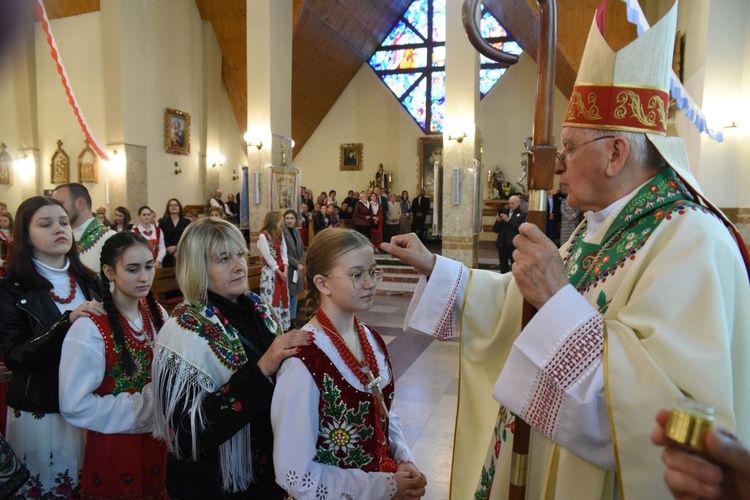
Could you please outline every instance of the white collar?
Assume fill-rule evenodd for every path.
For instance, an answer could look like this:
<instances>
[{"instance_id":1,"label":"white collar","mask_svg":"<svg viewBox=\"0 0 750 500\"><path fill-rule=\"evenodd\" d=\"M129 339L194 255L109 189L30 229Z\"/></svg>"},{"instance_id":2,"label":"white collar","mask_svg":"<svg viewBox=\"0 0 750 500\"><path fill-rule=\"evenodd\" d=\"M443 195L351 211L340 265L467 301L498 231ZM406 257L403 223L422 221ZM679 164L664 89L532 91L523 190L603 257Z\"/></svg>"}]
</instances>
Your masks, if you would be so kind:
<instances>
[{"instance_id":1,"label":"white collar","mask_svg":"<svg viewBox=\"0 0 750 500\"><path fill-rule=\"evenodd\" d=\"M584 242L592 242L599 229L608 221L610 222L616 218L625 206L637 193L643 186L651 180L649 180L640 185L623 197L598 212L587 211L583 214L587 222L587 231Z\"/></svg>"},{"instance_id":2,"label":"white collar","mask_svg":"<svg viewBox=\"0 0 750 500\"><path fill-rule=\"evenodd\" d=\"M76 240L77 241L78 241L85 231L88 226L96 219L98 220L98 218L94 217L92 217L88 219L83 223L77 227L73 229L73 233Z\"/></svg>"}]
</instances>

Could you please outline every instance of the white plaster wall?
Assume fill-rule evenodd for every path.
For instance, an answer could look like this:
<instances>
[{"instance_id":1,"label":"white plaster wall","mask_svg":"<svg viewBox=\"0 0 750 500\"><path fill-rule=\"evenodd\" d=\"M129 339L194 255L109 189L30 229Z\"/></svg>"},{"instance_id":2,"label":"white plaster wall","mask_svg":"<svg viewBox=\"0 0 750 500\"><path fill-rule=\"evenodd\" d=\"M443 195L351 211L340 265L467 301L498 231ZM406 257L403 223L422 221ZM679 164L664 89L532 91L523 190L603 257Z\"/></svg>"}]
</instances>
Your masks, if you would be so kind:
<instances>
[{"instance_id":1,"label":"white plaster wall","mask_svg":"<svg viewBox=\"0 0 750 500\"><path fill-rule=\"evenodd\" d=\"M203 29L201 19L195 2L185 2L181 0L161 0L157 2L144 2L146 24L147 92L147 113L140 125L147 133L144 141L148 149L148 201L160 217L169 198L176 197L184 204L205 204L199 168L205 168L205 137L203 109ZM172 108L191 114L190 147L190 156L167 154L164 145L164 108ZM178 176L174 174L174 161L177 161L182 171Z\"/></svg>"},{"instance_id":2,"label":"white plaster wall","mask_svg":"<svg viewBox=\"0 0 750 500\"><path fill-rule=\"evenodd\" d=\"M385 170L393 172L393 191L408 190L413 198L416 187L416 178L418 166L417 139L425 135L368 65L364 64L294 160L293 164L302 170L302 184L317 195L322 191L336 190L340 199L346 196L348 190L364 190L374 178L379 163L383 163ZM339 171L340 147L341 143L363 143L363 171Z\"/></svg>"},{"instance_id":3,"label":"white plaster wall","mask_svg":"<svg viewBox=\"0 0 750 500\"><path fill-rule=\"evenodd\" d=\"M71 86L91 131L101 145L106 145L105 128L105 95L102 83L102 48L99 42L101 29L99 12L51 21L50 25ZM41 177L43 189L54 189L55 185L51 183L50 161L57 147L56 140L62 140L63 148L70 157L70 182L78 182L77 158L84 146L84 136L67 98L40 24L35 24L36 37L35 41L38 109L38 135L41 163L36 170ZM86 183L91 195L93 209L105 205L104 178L104 165L99 162L99 183Z\"/></svg>"},{"instance_id":4,"label":"white plaster wall","mask_svg":"<svg viewBox=\"0 0 750 500\"><path fill-rule=\"evenodd\" d=\"M18 121L18 112L17 105L19 101L19 97L16 86L17 82L13 71L15 63L13 55L7 55L0 66L0 109L4 110L3 118L0 122L0 141L6 144L8 153L15 159L20 159L22 142L17 125ZM26 182L33 182L34 176L33 172L24 172L18 167L14 165L13 180L13 185L0 185L0 201L7 203L10 210L14 212L23 199L21 183Z\"/></svg>"},{"instance_id":5,"label":"white plaster wall","mask_svg":"<svg viewBox=\"0 0 750 500\"><path fill-rule=\"evenodd\" d=\"M393 190L399 192L406 188L414 198L418 160L417 149L418 138L425 136L406 111L370 68L365 63L339 98L305 146L295 158L294 164L302 169L303 185L313 189L316 194L334 189L341 195L351 189L365 189L374 176L379 162L394 173ZM480 103L477 123L484 139L484 167L500 165L508 180L516 181L521 175L520 157L524 139L532 134L536 80L536 64L529 56L523 55L519 62L508 70L504 76ZM363 143L363 172L339 171L339 144L350 143ZM568 101L558 90L555 96L554 134L558 139Z\"/></svg>"}]
</instances>

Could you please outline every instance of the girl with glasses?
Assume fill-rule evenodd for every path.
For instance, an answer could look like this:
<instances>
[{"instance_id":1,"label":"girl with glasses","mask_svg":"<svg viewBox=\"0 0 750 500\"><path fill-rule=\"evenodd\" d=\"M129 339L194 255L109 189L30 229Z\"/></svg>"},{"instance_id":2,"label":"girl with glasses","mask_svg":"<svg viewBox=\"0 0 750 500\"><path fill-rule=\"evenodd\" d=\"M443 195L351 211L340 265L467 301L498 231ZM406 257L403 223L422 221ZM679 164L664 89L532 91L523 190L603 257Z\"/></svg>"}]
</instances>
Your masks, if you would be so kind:
<instances>
[{"instance_id":1,"label":"girl with glasses","mask_svg":"<svg viewBox=\"0 0 750 500\"><path fill-rule=\"evenodd\" d=\"M394 394L394 377L385 343L377 333L357 320L356 313L371 308L382 273L376 266L374 250L368 239L360 233L349 229L331 228L318 234L307 252L306 282L308 287L307 310L314 315L303 329L315 335L313 344L301 347L299 356L286 360L278 370L271 412L274 435L274 464L277 482L294 498L336 498L346 495L356 498L416 498L424 495L426 479L413 463L413 457L402 432L399 418L391 410Z\"/></svg>"}]
</instances>

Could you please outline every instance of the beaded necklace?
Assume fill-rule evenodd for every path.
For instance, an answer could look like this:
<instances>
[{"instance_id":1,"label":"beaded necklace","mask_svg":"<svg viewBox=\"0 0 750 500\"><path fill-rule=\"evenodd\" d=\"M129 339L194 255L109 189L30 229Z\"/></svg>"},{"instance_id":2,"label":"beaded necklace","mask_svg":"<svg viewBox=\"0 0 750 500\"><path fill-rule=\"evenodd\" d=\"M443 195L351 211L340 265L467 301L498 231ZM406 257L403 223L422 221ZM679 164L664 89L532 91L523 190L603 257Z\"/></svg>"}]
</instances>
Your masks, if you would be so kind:
<instances>
[{"instance_id":1,"label":"beaded necklace","mask_svg":"<svg viewBox=\"0 0 750 500\"><path fill-rule=\"evenodd\" d=\"M354 315L354 324L364 356L362 361L357 360L355 356L345 342L340 334L322 309L318 309L315 317L346 364L366 389L370 390L372 395L377 402L375 406L379 415L375 420L375 435L378 447L379 463L378 468L380 472L395 472L397 468L395 461L389 456L388 443L386 436L388 411L383 394L379 386L380 379L379 370L373 349L364 331L364 329Z\"/></svg>"},{"instance_id":2,"label":"beaded necklace","mask_svg":"<svg viewBox=\"0 0 750 500\"><path fill-rule=\"evenodd\" d=\"M74 276L69 276L70 293L65 299L59 296L52 290L49 291L49 294L54 301L63 304L67 304L71 302L74 298L76 294L76 282Z\"/></svg>"},{"instance_id":3,"label":"beaded necklace","mask_svg":"<svg viewBox=\"0 0 750 500\"><path fill-rule=\"evenodd\" d=\"M143 302L139 300L138 307L140 316L142 320L142 328L138 331L134 325L122 312L118 310L119 321L125 331L131 338L133 343L152 346L155 335L153 324L146 306Z\"/></svg>"},{"instance_id":4,"label":"beaded necklace","mask_svg":"<svg viewBox=\"0 0 750 500\"><path fill-rule=\"evenodd\" d=\"M364 386L367 386L370 382L366 374L367 371L372 370L375 378L379 377L379 370L373 349L368 340L363 328L354 315L354 324L357 334L364 356L362 361L357 360L355 356L325 313L320 308L316 314L316 318L323 329L346 364Z\"/></svg>"}]
</instances>

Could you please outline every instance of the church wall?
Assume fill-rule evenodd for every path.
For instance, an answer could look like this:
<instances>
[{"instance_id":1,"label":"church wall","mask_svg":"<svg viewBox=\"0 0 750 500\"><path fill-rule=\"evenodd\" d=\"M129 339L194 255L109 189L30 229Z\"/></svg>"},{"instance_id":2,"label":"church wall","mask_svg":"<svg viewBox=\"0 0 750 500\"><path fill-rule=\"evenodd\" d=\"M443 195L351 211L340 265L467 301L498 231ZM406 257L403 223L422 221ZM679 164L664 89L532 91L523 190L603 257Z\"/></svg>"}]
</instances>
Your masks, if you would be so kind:
<instances>
[{"instance_id":1,"label":"church wall","mask_svg":"<svg viewBox=\"0 0 750 500\"><path fill-rule=\"evenodd\" d=\"M101 145L106 145L105 128L105 95L102 79L103 70L102 47L99 41L101 30L101 17L98 12L51 21L51 27L71 86L91 131ZM85 137L70 106L40 23L36 22L35 27L36 80L38 108L36 119L38 123L38 146L40 153L40 164L37 169L43 189L55 189L51 181L51 159L57 147L56 140L62 140L62 147L70 158L70 182L78 182L77 158L84 146ZM92 209L105 205L105 193L104 184L105 168L100 160L99 165L99 182L86 184L92 198ZM19 110L21 114L29 110Z\"/></svg>"},{"instance_id":2,"label":"church wall","mask_svg":"<svg viewBox=\"0 0 750 500\"><path fill-rule=\"evenodd\" d=\"M393 171L393 190L399 192L406 189L414 199L417 181L417 140L425 135L406 111L370 68L365 63L339 98L304 147L294 159L294 164L302 169L303 185L313 189L316 196L322 191L336 190L341 199L349 189L365 189L373 178L379 163L383 163L386 170ZM484 166L488 168L500 165L507 179L515 182L521 175L520 155L523 150L523 140L532 133L536 77L536 63L525 54L505 75L480 103L477 123L484 139ZM363 172L339 171L339 144L350 143L363 143ZM558 91L556 96L553 134L558 140L567 103L565 97Z\"/></svg>"},{"instance_id":3,"label":"church wall","mask_svg":"<svg viewBox=\"0 0 750 500\"><path fill-rule=\"evenodd\" d=\"M65 68L81 109L94 135L102 146L124 143L146 148L146 171L139 174L145 177L146 192L142 198L160 217L169 197L177 197L185 204L203 204L205 174L199 170L208 167L205 154L217 151L227 157L218 184L228 192L236 190L231 181L232 169L247 162L240 132L218 70L208 76L218 81L218 92L214 84L211 96L205 96L203 48L205 26L194 3L171 0L158 2L144 2L137 8L129 3L118 9L53 20L51 25ZM70 182L78 182L77 157L83 147L84 136L69 104L41 28L41 23L36 22L31 74L36 73L35 84L39 111L29 118L28 105L19 105L19 97L29 89L19 89L18 85L30 85L18 76L23 69L18 56L6 58L0 77L0 102L6 118L0 126L0 140L8 145L8 151L14 158L19 157L22 138L17 123L32 119L38 126L38 145L40 164L28 183L39 182L40 189L52 189L49 163L59 138L71 159ZM164 111L168 106L191 114L190 156L166 154L164 146ZM21 172L14 172L14 186L0 186L0 197L13 212L25 197L19 185ZM99 162L99 183L88 183L94 208L105 205L105 184L106 166ZM103 33L113 29L110 23L125 22L128 27L136 22L145 39L142 43L127 45L133 32ZM124 89L113 89L107 85L107 68L122 76L114 76ZM110 194L116 191L115 183L125 183L122 174L113 171L110 177ZM211 122L212 134L206 134L206 108L217 115ZM135 75L127 62L136 60L144 74ZM207 47L219 51L215 37L210 36ZM134 212L142 202L136 199L129 208ZM183 171L180 175L174 175L175 160ZM105 59L114 56L120 59L115 65ZM209 99L211 106L205 106L203 99ZM108 206L110 215L116 205ZM141 180L130 177L131 183Z\"/></svg>"},{"instance_id":4,"label":"church wall","mask_svg":"<svg viewBox=\"0 0 750 500\"><path fill-rule=\"evenodd\" d=\"M293 164L302 169L302 184L317 195L322 191L336 190L338 198L342 200L350 188L356 191L367 189L369 182L373 180L379 163L383 163L385 170L393 173L393 190L400 192L407 189L413 199L415 193L418 168L417 139L425 135L370 68L365 64L360 69L300 152L295 156ZM361 143L363 147L362 171L340 171L340 143Z\"/></svg>"}]
</instances>

